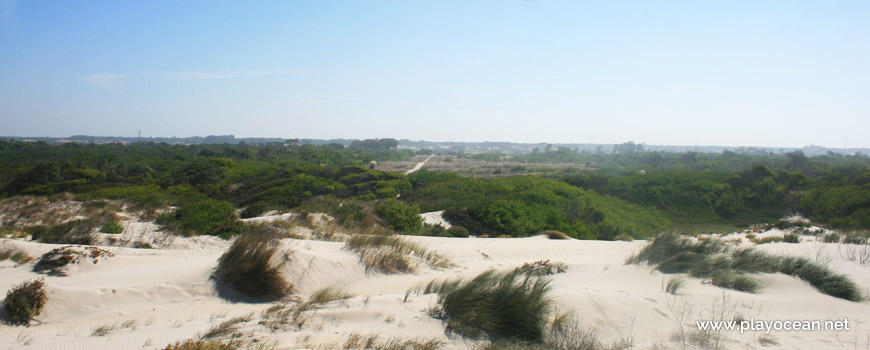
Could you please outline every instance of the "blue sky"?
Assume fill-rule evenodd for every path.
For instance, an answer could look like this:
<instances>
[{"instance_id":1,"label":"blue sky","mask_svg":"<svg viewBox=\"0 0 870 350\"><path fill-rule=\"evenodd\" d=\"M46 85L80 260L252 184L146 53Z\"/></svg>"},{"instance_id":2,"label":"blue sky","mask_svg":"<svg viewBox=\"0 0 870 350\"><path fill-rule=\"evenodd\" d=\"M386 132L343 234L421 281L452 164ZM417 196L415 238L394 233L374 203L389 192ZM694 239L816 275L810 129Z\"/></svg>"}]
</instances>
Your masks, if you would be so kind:
<instances>
[{"instance_id":1,"label":"blue sky","mask_svg":"<svg viewBox=\"0 0 870 350\"><path fill-rule=\"evenodd\" d=\"M470 1L62 1L0 0L0 135L31 136L108 135L181 136L232 134L242 137L325 138L363 138L384 137L452 141L619 143L630 140L652 144L672 144L786 146L870 147L870 1Z\"/></svg>"}]
</instances>

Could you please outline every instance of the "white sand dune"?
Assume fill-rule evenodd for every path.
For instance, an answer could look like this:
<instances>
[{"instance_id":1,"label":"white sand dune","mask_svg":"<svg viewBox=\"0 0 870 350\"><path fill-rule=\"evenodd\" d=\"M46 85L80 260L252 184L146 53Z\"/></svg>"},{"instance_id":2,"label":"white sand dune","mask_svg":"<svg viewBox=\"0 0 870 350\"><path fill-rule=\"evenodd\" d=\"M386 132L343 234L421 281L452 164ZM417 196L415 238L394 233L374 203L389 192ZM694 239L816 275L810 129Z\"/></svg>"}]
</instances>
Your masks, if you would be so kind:
<instances>
[{"instance_id":1,"label":"white sand dune","mask_svg":"<svg viewBox=\"0 0 870 350\"><path fill-rule=\"evenodd\" d=\"M543 237L503 239L408 237L450 257L457 267L438 271L421 266L419 273L404 275L367 273L355 254L342 249L343 243L287 239L282 242L282 249L292 258L281 267L289 279L294 281L297 295L304 297L324 287L342 288L355 296L308 312L305 324L276 331L259 324L261 312L274 304L223 300L209 275L227 245L179 238L177 245L188 249L137 249L107 246L116 256L74 270L66 277L43 276L32 272L33 262L17 267L7 261L0 265L0 290L6 290L25 280L44 277L51 295L44 311L30 327L0 325L0 349L160 349L173 342L198 336L217 324L237 316L251 316L237 331L242 338L275 345L279 349L293 349L318 344L324 347L344 340L352 332L388 337L441 339L448 349L467 349L474 343L445 333L443 322L429 317L425 310L435 303L434 295L411 295L405 300L408 289L437 278L471 277L489 268L506 269L542 259L566 263L568 271L553 276L553 295L560 312L571 311L603 339L615 339L622 333L634 333L635 349L646 349L660 342L679 349L671 340L684 306L693 306L686 314L686 329L693 329L696 320L713 318L712 309L721 307L723 295L734 312L728 316L772 320L827 320L847 317L853 326L850 331L772 332L769 336L779 345L763 346L758 341L764 332L725 331L727 348L834 349L867 348L870 325L866 324L870 309L866 302L855 303L824 295L803 281L780 274L759 275L765 289L756 295L723 289L689 278L676 297L661 290L666 276L646 266L624 265L625 257L639 249L645 242L550 240ZM818 243L806 237L802 244L774 243L757 246L768 252L817 258L819 249L829 250L829 266L850 277L864 289L870 288L870 268L842 257L843 245ZM6 239L3 244L19 248L36 257L58 246ZM100 326L111 328L104 337L93 334Z\"/></svg>"}]
</instances>

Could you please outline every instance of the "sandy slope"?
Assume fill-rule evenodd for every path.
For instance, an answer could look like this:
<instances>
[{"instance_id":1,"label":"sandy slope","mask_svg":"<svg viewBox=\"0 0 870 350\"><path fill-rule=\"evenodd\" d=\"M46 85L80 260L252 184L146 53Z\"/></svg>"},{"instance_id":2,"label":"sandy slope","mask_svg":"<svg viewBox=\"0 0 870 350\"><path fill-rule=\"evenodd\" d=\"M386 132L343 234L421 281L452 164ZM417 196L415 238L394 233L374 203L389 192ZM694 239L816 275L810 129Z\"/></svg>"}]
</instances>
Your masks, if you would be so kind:
<instances>
[{"instance_id":1,"label":"sandy slope","mask_svg":"<svg viewBox=\"0 0 870 350\"><path fill-rule=\"evenodd\" d=\"M507 269L541 259L564 262L569 271L554 276L553 293L560 312L570 311L605 339L614 339L621 333L634 333L635 348L644 349L661 342L678 349L670 340L682 306L693 306L686 319L692 329L695 320L711 318L711 308L722 306L723 295L735 314L745 318L819 320L848 317L854 326L851 331L791 332L783 331L770 333L779 345L765 348L757 342L762 332L726 332L728 348L837 349L867 348L870 326L864 323L870 310L867 303L853 303L821 294L802 281L781 274L760 275L765 287L761 293L751 294L726 290L690 278L676 297L661 291L665 276L645 266L624 265L625 257L640 248L645 242L561 241L542 238L500 239L409 237L449 256L458 267L444 270L423 269L411 275L384 275L366 272L356 255L342 249L343 243L286 239L282 248L293 256L282 268L303 297L323 287L341 287L356 296L307 312L305 325L275 331L258 324L261 312L273 304L230 301L220 297L209 275L227 244L190 241L176 245L200 245L196 248L155 250L109 247L117 256L75 269L66 277L45 277L50 291L49 302L38 323L29 327L2 325L0 329L0 349L159 349L171 342L197 336L214 325L236 316L251 315L251 320L240 325L241 338L276 344L280 350L341 341L351 332L376 333L386 337L435 337L446 342L446 348L467 349L472 343L457 337L447 337L442 323L426 315L426 309L435 303L432 295L411 295L404 301L407 289L436 278L470 277L489 268ZM806 237L802 244L775 243L757 246L765 251L817 257L820 249L828 251L829 265L850 276L865 289L870 288L870 268L842 257L843 245L817 243ZM19 267L6 261L0 264L0 289L5 290L22 281L42 276L32 272L33 262ZM57 245L5 240L3 244L18 247L37 257ZM115 326L105 337L92 335L99 326Z\"/></svg>"}]
</instances>

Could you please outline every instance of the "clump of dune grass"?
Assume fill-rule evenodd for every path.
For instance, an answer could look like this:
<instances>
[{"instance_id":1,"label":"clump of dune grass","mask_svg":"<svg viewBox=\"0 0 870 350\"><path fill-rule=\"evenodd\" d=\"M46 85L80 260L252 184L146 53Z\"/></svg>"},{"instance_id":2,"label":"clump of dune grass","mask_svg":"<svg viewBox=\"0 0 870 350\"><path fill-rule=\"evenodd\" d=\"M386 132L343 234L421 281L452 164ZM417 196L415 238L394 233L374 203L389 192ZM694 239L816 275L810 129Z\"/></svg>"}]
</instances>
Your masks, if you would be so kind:
<instances>
[{"instance_id":1,"label":"clump of dune grass","mask_svg":"<svg viewBox=\"0 0 870 350\"><path fill-rule=\"evenodd\" d=\"M200 340L188 339L183 342L178 342L174 344L171 344L161 350L240 350L240 348L232 343L225 343L215 340Z\"/></svg>"},{"instance_id":2,"label":"clump of dune grass","mask_svg":"<svg viewBox=\"0 0 870 350\"><path fill-rule=\"evenodd\" d=\"M842 239L841 235L837 233L830 233L823 236L822 237L822 241L825 243L840 243Z\"/></svg>"},{"instance_id":3,"label":"clump of dune grass","mask_svg":"<svg viewBox=\"0 0 870 350\"><path fill-rule=\"evenodd\" d=\"M431 315L446 322L448 330L467 337L478 338L485 336L493 338L510 338L523 341L538 342L543 340L552 303L550 296L550 278L525 275L518 271L498 272L494 270L488 270L468 281L458 280L432 281L426 287L424 293L438 293L438 305L429 311Z\"/></svg>"},{"instance_id":4,"label":"clump of dune grass","mask_svg":"<svg viewBox=\"0 0 870 350\"><path fill-rule=\"evenodd\" d=\"M677 294L677 291L682 287L686 280L684 276L679 275L675 276L669 278L665 284L663 289L668 293L673 294Z\"/></svg>"},{"instance_id":5,"label":"clump of dune grass","mask_svg":"<svg viewBox=\"0 0 870 350\"><path fill-rule=\"evenodd\" d=\"M214 326L199 337L204 340L225 337L234 334L238 329L239 324L250 321L250 316L238 316L240 317L235 317L222 322L215 326Z\"/></svg>"},{"instance_id":6,"label":"clump of dune grass","mask_svg":"<svg viewBox=\"0 0 870 350\"><path fill-rule=\"evenodd\" d=\"M328 287L327 288L323 288L317 291L309 298L308 302L315 304L325 304L334 301L340 300L344 300L352 297L353 295L344 291L344 290Z\"/></svg>"},{"instance_id":7,"label":"clump of dune grass","mask_svg":"<svg viewBox=\"0 0 870 350\"><path fill-rule=\"evenodd\" d=\"M766 236L768 237L759 238L751 241L754 243L758 245L759 244L776 243L783 242L785 238L778 236Z\"/></svg>"},{"instance_id":8,"label":"clump of dune grass","mask_svg":"<svg viewBox=\"0 0 870 350\"><path fill-rule=\"evenodd\" d=\"M117 221L113 220L109 220L102 226L100 231L104 233L114 234L118 234L122 233L124 230L124 226Z\"/></svg>"},{"instance_id":9,"label":"clump of dune grass","mask_svg":"<svg viewBox=\"0 0 870 350\"><path fill-rule=\"evenodd\" d=\"M737 248L731 247L718 240L707 238L696 240L683 237L673 233L667 233L659 236L645 246L637 253L627 259L627 263L639 264L645 262L664 273L688 273L691 277L710 278L712 283L722 287L751 292L758 292L762 285L753 277L747 274L760 273L780 273L799 278L807 282L822 293L852 301L859 301L863 299L861 291L848 277L836 273L822 265L801 257L776 256L750 248Z\"/></svg>"},{"instance_id":10,"label":"clump of dune grass","mask_svg":"<svg viewBox=\"0 0 870 350\"><path fill-rule=\"evenodd\" d=\"M542 276L551 275L567 272L567 265L561 262L551 262L548 260L540 260L532 263L524 263L521 267L517 267L517 271L523 274L531 276Z\"/></svg>"},{"instance_id":11,"label":"clump of dune grass","mask_svg":"<svg viewBox=\"0 0 870 350\"><path fill-rule=\"evenodd\" d=\"M48 300L48 294L45 288L45 283L44 279L38 279L36 280L26 281L12 287L7 293L3 302L5 310L10 319L13 323L20 324L29 325L32 320L41 313Z\"/></svg>"},{"instance_id":12,"label":"clump of dune grass","mask_svg":"<svg viewBox=\"0 0 870 350\"><path fill-rule=\"evenodd\" d=\"M800 240L800 235L792 233L790 234L785 234L782 241L786 243L800 243L801 239Z\"/></svg>"},{"instance_id":13,"label":"clump of dune grass","mask_svg":"<svg viewBox=\"0 0 870 350\"><path fill-rule=\"evenodd\" d=\"M213 276L218 280L229 285L239 292L252 297L268 299L281 297L292 291L293 287L286 279L280 271L281 259L289 259L289 257L281 254L276 234L268 231L257 231L240 236L219 259Z\"/></svg>"},{"instance_id":14,"label":"clump of dune grass","mask_svg":"<svg viewBox=\"0 0 870 350\"><path fill-rule=\"evenodd\" d=\"M32 239L37 240L43 243L64 244L92 245L97 242L93 232L97 225L93 220L75 220L55 225L39 226L34 226L26 228L27 232L32 235Z\"/></svg>"},{"instance_id":15,"label":"clump of dune grass","mask_svg":"<svg viewBox=\"0 0 870 350\"><path fill-rule=\"evenodd\" d=\"M367 269L389 274L400 273L410 273L415 271L419 262L425 263L434 268L444 268L453 266L449 259L441 254L431 251L420 245L398 236L386 235L355 235L345 242L344 249L355 252L360 255L360 261L365 265Z\"/></svg>"},{"instance_id":16,"label":"clump of dune grass","mask_svg":"<svg viewBox=\"0 0 870 350\"><path fill-rule=\"evenodd\" d=\"M406 339L394 338L382 339L376 334L363 335L358 333L351 333L341 345L338 349L349 350L357 349L362 350L435 350L440 349L443 342L436 339Z\"/></svg>"},{"instance_id":17,"label":"clump of dune grass","mask_svg":"<svg viewBox=\"0 0 870 350\"><path fill-rule=\"evenodd\" d=\"M711 279L712 284L721 287L751 293L755 293L761 289L761 285L759 281L752 277L747 275L728 272L714 275Z\"/></svg>"},{"instance_id":18,"label":"clump of dune grass","mask_svg":"<svg viewBox=\"0 0 870 350\"><path fill-rule=\"evenodd\" d=\"M22 265L34 260L34 258L30 256L25 252L16 248L4 247L0 249L0 261L7 260L11 260L17 264Z\"/></svg>"},{"instance_id":19,"label":"clump of dune grass","mask_svg":"<svg viewBox=\"0 0 870 350\"><path fill-rule=\"evenodd\" d=\"M565 240L570 239L570 235L569 237L566 233L560 231L550 230L544 230L546 231L542 231L539 235L543 235L547 236L548 239L559 240Z\"/></svg>"}]
</instances>

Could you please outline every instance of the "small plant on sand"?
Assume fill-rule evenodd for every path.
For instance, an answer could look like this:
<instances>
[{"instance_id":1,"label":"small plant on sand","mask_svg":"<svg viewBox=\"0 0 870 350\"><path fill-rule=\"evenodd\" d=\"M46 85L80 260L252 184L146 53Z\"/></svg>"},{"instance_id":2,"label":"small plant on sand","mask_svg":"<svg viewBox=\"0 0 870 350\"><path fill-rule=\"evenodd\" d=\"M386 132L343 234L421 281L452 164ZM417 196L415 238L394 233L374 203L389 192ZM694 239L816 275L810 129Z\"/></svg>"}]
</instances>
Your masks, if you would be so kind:
<instances>
[{"instance_id":1,"label":"small plant on sand","mask_svg":"<svg viewBox=\"0 0 870 350\"><path fill-rule=\"evenodd\" d=\"M673 276L668 279L664 286L664 290L668 293L676 295L678 290L682 287L686 280L685 276L676 275L678 276Z\"/></svg>"},{"instance_id":2,"label":"small plant on sand","mask_svg":"<svg viewBox=\"0 0 870 350\"><path fill-rule=\"evenodd\" d=\"M465 238L469 237L470 234L468 229L462 226L451 226L446 232L452 236L455 237L461 238Z\"/></svg>"},{"instance_id":3,"label":"small plant on sand","mask_svg":"<svg viewBox=\"0 0 870 350\"><path fill-rule=\"evenodd\" d=\"M171 344L161 350L240 350L239 347L231 343L225 343L214 340L197 340L189 339L179 343Z\"/></svg>"},{"instance_id":4,"label":"small plant on sand","mask_svg":"<svg viewBox=\"0 0 870 350\"><path fill-rule=\"evenodd\" d=\"M92 233L97 225L91 220L77 220L67 222L62 224L45 226L33 226L26 229L31 234L33 239L44 243L65 244L73 244L88 245L95 244L96 241Z\"/></svg>"},{"instance_id":5,"label":"small plant on sand","mask_svg":"<svg viewBox=\"0 0 870 350\"><path fill-rule=\"evenodd\" d=\"M751 293L755 293L761 289L761 285L759 281L752 277L747 275L727 272L714 275L711 279L711 284L721 287L746 292Z\"/></svg>"},{"instance_id":6,"label":"small plant on sand","mask_svg":"<svg viewBox=\"0 0 870 350\"><path fill-rule=\"evenodd\" d=\"M516 269L520 273L530 276L544 276L567 272L567 265L560 262L551 262L548 260L540 260L532 263L525 263Z\"/></svg>"},{"instance_id":7,"label":"small plant on sand","mask_svg":"<svg viewBox=\"0 0 870 350\"><path fill-rule=\"evenodd\" d=\"M13 323L29 325L32 320L41 313L48 299L48 295L45 289L45 283L42 278L37 280L27 281L15 286L7 292L4 302L4 308Z\"/></svg>"},{"instance_id":8,"label":"small plant on sand","mask_svg":"<svg viewBox=\"0 0 870 350\"><path fill-rule=\"evenodd\" d=\"M309 298L308 302L315 304L325 304L334 301L347 299L353 297L353 295L346 292L344 290L327 287L328 288L323 288L317 291Z\"/></svg>"},{"instance_id":9,"label":"small plant on sand","mask_svg":"<svg viewBox=\"0 0 870 350\"><path fill-rule=\"evenodd\" d=\"M112 252L101 248L90 246L64 246L52 250L42 255L40 259L33 267L34 272L47 274L53 276L67 276L66 267L71 264L78 264L86 260L91 260L95 265L102 257L103 259L115 256Z\"/></svg>"},{"instance_id":10,"label":"small plant on sand","mask_svg":"<svg viewBox=\"0 0 870 350\"><path fill-rule=\"evenodd\" d=\"M561 240L570 239L570 237L566 234L564 232L552 230L545 230L547 231L543 231L538 235L544 235L548 237L546 238L557 240Z\"/></svg>"},{"instance_id":11,"label":"small plant on sand","mask_svg":"<svg viewBox=\"0 0 870 350\"><path fill-rule=\"evenodd\" d=\"M832 233L822 236L822 241L825 243L840 243L842 239L841 235L837 233Z\"/></svg>"},{"instance_id":12,"label":"small plant on sand","mask_svg":"<svg viewBox=\"0 0 870 350\"><path fill-rule=\"evenodd\" d=\"M424 294L434 292L438 294L438 305L429 311L432 316L444 320L447 324L447 329L467 337L478 338L483 336L512 338L523 341L539 342L544 339L548 316L551 309L552 301L549 295L550 289L550 279L525 275L517 271L501 272L488 270L468 281L458 280L432 281L426 286Z\"/></svg>"},{"instance_id":13,"label":"small plant on sand","mask_svg":"<svg viewBox=\"0 0 870 350\"><path fill-rule=\"evenodd\" d=\"M118 222L114 220L109 220L102 226L101 231L101 232L105 233L114 234L119 234L123 232L124 231L124 227Z\"/></svg>"},{"instance_id":14,"label":"small plant on sand","mask_svg":"<svg viewBox=\"0 0 870 350\"><path fill-rule=\"evenodd\" d=\"M378 235L355 235L345 242L344 249L358 253L361 261L367 269L389 274L414 272L419 262L423 262L435 268L443 268L453 266L447 258L440 254L428 251L425 247L398 236Z\"/></svg>"},{"instance_id":15,"label":"small plant on sand","mask_svg":"<svg viewBox=\"0 0 870 350\"><path fill-rule=\"evenodd\" d=\"M250 317L246 316L238 316L240 317L235 317L222 322L218 325L214 326L201 336L199 337L204 340L225 337L231 335L237 332L239 324L250 321Z\"/></svg>"},{"instance_id":16,"label":"small plant on sand","mask_svg":"<svg viewBox=\"0 0 870 350\"><path fill-rule=\"evenodd\" d=\"M27 253L18 249L5 247L6 248L0 248L0 261L7 260L11 260L17 264L22 265L34 260L34 258L30 257Z\"/></svg>"},{"instance_id":17,"label":"small plant on sand","mask_svg":"<svg viewBox=\"0 0 870 350\"><path fill-rule=\"evenodd\" d=\"M280 246L274 233L266 231L253 232L240 236L224 254L219 258L217 267L214 273L216 279L227 284L243 294L258 298L280 298L292 291L293 285L286 280L280 270L280 259L290 259L285 255L280 254Z\"/></svg>"},{"instance_id":18,"label":"small plant on sand","mask_svg":"<svg viewBox=\"0 0 870 350\"><path fill-rule=\"evenodd\" d=\"M783 242L785 238L778 236L766 236L768 237L758 238L752 241L752 242L758 245L759 244L776 243Z\"/></svg>"},{"instance_id":19,"label":"small plant on sand","mask_svg":"<svg viewBox=\"0 0 870 350\"><path fill-rule=\"evenodd\" d=\"M405 340L397 338L385 339L381 340L379 336L375 334L366 335L362 335L358 333L351 333L346 339L341 346L335 346L334 348L345 350L353 350L357 349L362 350L436 350L441 348L442 342L436 339L409 339Z\"/></svg>"},{"instance_id":20,"label":"small plant on sand","mask_svg":"<svg viewBox=\"0 0 870 350\"><path fill-rule=\"evenodd\" d=\"M788 243L800 243L801 239L800 240L800 235L794 234L787 234L783 236L783 242Z\"/></svg>"}]
</instances>

